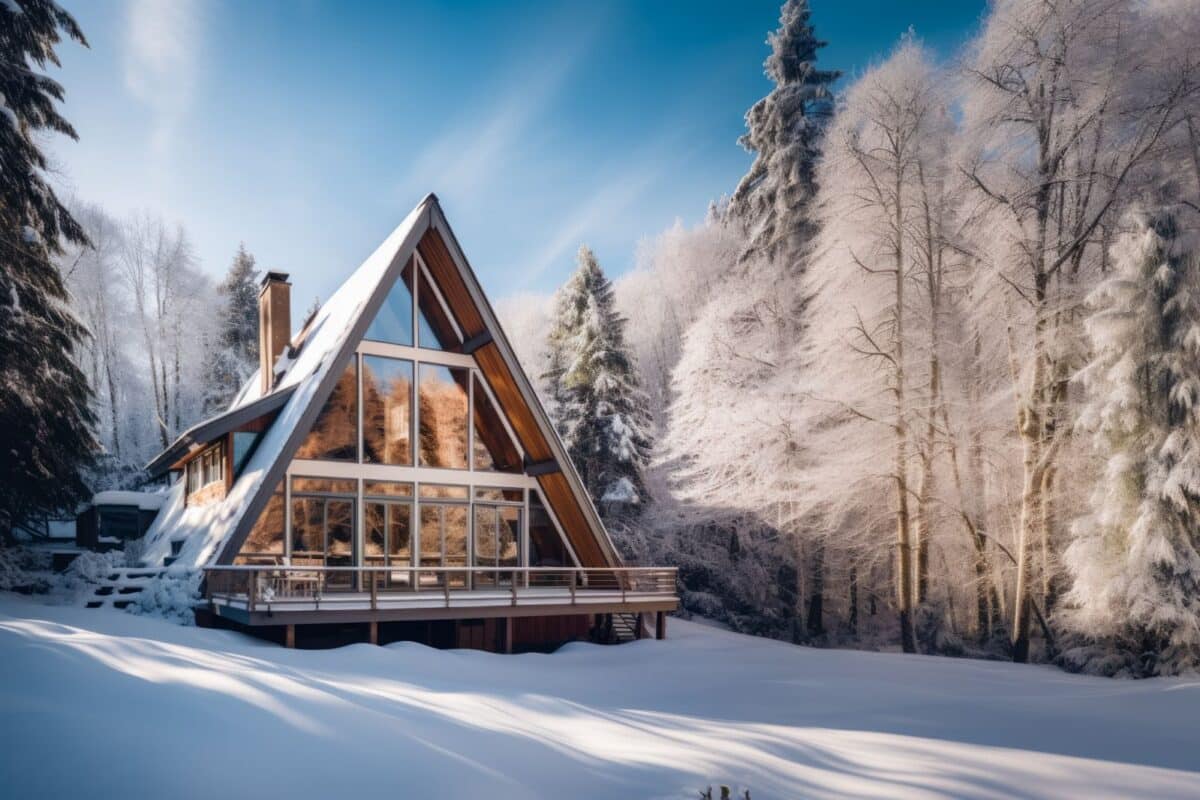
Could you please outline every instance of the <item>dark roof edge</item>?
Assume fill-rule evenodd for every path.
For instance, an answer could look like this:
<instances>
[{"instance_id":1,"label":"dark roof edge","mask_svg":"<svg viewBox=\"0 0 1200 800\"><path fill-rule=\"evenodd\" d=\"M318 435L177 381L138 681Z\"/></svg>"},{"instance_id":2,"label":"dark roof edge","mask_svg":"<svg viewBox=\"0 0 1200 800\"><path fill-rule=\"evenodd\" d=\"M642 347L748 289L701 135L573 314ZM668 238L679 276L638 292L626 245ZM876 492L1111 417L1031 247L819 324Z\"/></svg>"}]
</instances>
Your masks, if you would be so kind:
<instances>
[{"instance_id":1,"label":"dark roof edge","mask_svg":"<svg viewBox=\"0 0 1200 800\"><path fill-rule=\"evenodd\" d=\"M293 384L240 407L228 411L201 422L184 432L168 447L148 462L144 468L151 478L160 477L195 445L206 444L240 426L281 408L297 387Z\"/></svg>"}]
</instances>

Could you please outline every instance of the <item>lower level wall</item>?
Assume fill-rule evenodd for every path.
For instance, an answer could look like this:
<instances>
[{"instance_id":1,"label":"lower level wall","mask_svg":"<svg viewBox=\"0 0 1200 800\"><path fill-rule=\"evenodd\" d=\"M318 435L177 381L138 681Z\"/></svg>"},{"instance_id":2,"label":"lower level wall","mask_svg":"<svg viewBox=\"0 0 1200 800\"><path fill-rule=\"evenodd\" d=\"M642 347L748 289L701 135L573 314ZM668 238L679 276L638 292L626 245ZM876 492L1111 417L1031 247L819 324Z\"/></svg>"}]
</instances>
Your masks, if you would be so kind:
<instances>
[{"instance_id":1,"label":"lower level wall","mask_svg":"<svg viewBox=\"0 0 1200 800\"><path fill-rule=\"evenodd\" d=\"M460 648L504 652L505 619L466 619L462 620L387 622L378 623L377 632L379 645L402 641L411 641L442 649ZM566 615L558 616L513 618L513 652L550 651L569 641L586 641L591 637L597 620L592 615ZM293 626L295 647L307 649L324 649L370 641L369 623L339 623L335 624L310 624ZM286 626L243 626L212 614L206 610L198 610L196 616L197 626L228 628L283 644L287 641Z\"/></svg>"}]
</instances>

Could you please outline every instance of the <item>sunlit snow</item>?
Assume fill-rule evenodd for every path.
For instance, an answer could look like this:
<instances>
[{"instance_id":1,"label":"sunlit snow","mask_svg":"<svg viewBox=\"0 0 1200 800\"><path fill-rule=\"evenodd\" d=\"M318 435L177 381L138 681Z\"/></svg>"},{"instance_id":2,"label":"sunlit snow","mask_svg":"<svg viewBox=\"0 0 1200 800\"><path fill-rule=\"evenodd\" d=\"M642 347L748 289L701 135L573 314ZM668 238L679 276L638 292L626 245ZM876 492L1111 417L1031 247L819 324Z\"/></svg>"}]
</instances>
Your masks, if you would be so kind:
<instances>
[{"instance_id":1,"label":"sunlit snow","mask_svg":"<svg viewBox=\"0 0 1200 800\"><path fill-rule=\"evenodd\" d=\"M13 595L0 595L1 725L6 734L0 764L7 797L278 797L695 798L699 789L720 783L750 789L753 798L880 796L1005 797L1194 797L1200 795L1194 734L1200 714L1200 682L1180 680L1113 681L1003 663L802 648L671 619L667 642L647 640L613 647L573 644L551 655L505 656L472 651L439 651L413 644L357 645L329 651L291 651L229 632L189 628L117 612L42 605Z\"/></svg>"}]
</instances>

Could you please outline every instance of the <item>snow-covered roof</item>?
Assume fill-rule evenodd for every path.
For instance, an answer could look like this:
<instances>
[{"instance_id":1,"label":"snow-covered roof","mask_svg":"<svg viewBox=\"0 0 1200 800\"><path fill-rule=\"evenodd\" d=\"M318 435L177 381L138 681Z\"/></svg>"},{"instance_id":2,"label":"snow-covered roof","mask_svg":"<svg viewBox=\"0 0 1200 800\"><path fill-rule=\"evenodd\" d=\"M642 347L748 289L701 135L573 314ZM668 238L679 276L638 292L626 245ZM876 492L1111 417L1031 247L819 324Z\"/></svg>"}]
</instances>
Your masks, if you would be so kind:
<instances>
[{"instance_id":1,"label":"snow-covered roof","mask_svg":"<svg viewBox=\"0 0 1200 800\"><path fill-rule=\"evenodd\" d=\"M415 245L414 232L436 198L430 194L415 208L329 299L316 314L305 342L278 381L275 392L291 389L290 396L225 498L209 504L185 506L182 482L176 482L167 504L147 533L143 559L147 563L157 563L170 554L170 541L187 540L175 563L199 566L213 560L260 490L267 472L278 459L290 434L296 427L324 377L331 367L372 292L382 281L397 254L408 244ZM257 372L247 382L231 411L253 403L262 397Z\"/></svg>"},{"instance_id":2,"label":"snow-covered roof","mask_svg":"<svg viewBox=\"0 0 1200 800\"><path fill-rule=\"evenodd\" d=\"M165 493L112 490L95 493L91 501L93 506L105 505L136 506L142 510L159 510L168 498Z\"/></svg>"}]
</instances>

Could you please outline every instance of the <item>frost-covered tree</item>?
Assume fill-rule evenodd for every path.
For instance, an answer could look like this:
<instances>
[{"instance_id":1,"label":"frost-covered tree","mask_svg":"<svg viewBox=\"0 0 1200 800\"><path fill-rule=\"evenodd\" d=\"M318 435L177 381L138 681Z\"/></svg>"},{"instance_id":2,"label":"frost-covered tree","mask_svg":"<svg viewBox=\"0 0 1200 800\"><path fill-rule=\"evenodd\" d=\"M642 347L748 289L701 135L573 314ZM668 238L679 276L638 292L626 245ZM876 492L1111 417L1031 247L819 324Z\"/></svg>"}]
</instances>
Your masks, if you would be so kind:
<instances>
[{"instance_id":1,"label":"frost-covered tree","mask_svg":"<svg viewBox=\"0 0 1200 800\"><path fill-rule=\"evenodd\" d=\"M649 417L634 360L624 340L625 320L615 310L612 286L591 250L582 245L577 255L577 269L557 295L554 324L549 335L550 369L547 376L555 402L557 422L572 459L594 501L606 514L619 516L637 511L648 500L643 473L650 449Z\"/></svg>"},{"instance_id":2,"label":"frost-covered tree","mask_svg":"<svg viewBox=\"0 0 1200 800\"><path fill-rule=\"evenodd\" d=\"M55 107L65 97L62 87L39 70L58 62L55 50L63 35L87 45L74 19L50 0L22 0L0 4L0 455L0 538L8 538L13 525L34 514L69 509L86 491L81 474L92 462L95 448L90 386L73 358L88 333L68 305L68 293L54 259L62 253L64 243L84 243L86 234L43 177L48 165L40 146L49 132L77 138L74 129Z\"/></svg>"},{"instance_id":3,"label":"frost-covered tree","mask_svg":"<svg viewBox=\"0 0 1200 800\"><path fill-rule=\"evenodd\" d=\"M780 27L767 37L771 52L763 65L766 75L776 86L746 113L747 130L739 142L756 156L754 162L733 193L729 211L747 227L749 238L747 253L758 253L771 258L795 259L812 234L808 209L815 191L814 169L824 125L832 110L831 86L840 73L816 68L817 51L827 43L817 40L810 19L808 0L787 0L781 10Z\"/></svg>"},{"instance_id":4,"label":"frost-covered tree","mask_svg":"<svg viewBox=\"0 0 1200 800\"><path fill-rule=\"evenodd\" d=\"M160 219L147 215L131 219L125 227L121 262L131 301L130 305L140 337L154 405L152 413L160 446L165 447L181 432L197 420L203 411L206 353L212 348L216 338L214 328L214 292L210 280L197 269L188 238L182 226L169 226Z\"/></svg>"},{"instance_id":5,"label":"frost-covered tree","mask_svg":"<svg viewBox=\"0 0 1200 800\"><path fill-rule=\"evenodd\" d=\"M942 83L924 48L909 35L886 61L866 73L848 92L829 133L819 174L822 189L820 246L806 276L810 297L805 374L813 402L806 405L811 433L804 436L817 462L811 471L811 504L822 512L823 527L836 530L851 504L877 508L872 496L890 489L896 560L894 575L902 645L907 652L915 649L913 608L926 600L932 511L933 456L940 408L940 353L946 224L944 144L952 130ZM919 480L911 480L913 455L919 456ZM924 436L913 430L923 420Z\"/></svg>"},{"instance_id":6,"label":"frost-covered tree","mask_svg":"<svg viewBox=\"0 0 1200 800\"><path fill-rule=\"evenodd\" d=\"M1059 500L1063 493L1056 477L1073 416L1067 386L1083 350L1078 307L1101 266L1105 233L1133 187L1167 142L1167 134L1180 126L1182 104L1195 89L1195 61L1183 72L1164 62L1139 34L1139 4L1131 0L1089 3L1076 0L997 0L971 49L963 101L964 143L961 170L973 193L967 204L978 215L973 250L980 263L976 281L982 296L990 297L980 323L992 343L1006 342L1011 385L1020 455L1020 504L1014 553L1016 568L1011 637L1014 660L1029 658L1031 618L1037 613L1037 595L1045 608L1052 607L1056 594Z\"/></svg>"},{"instance_id":7,"label":"frost-covered tree","mask_svg":"<svg viewBox=\"0 0 1200 800\"><path fill-rule=\"evenodd\" d=\"M1140 215L1115 249L1112 274L1090 294L1087 327L1095 353L1080 375L1088 396L1078 424L1088 434L1103 468L1091 494L1090 513L1075 522L1065 561L1074 579L1067 599L1074 607L1068 618L1077 632L1108 647L1076 649L1066 655L1079 666L1109 672L1122 669L1137 675L1174 674L1200 669L1200 259L1195 234L1182 235L1174 211L1165 210L1153 215Z\"/></svg>"},{"instance_id":8,"label":"frost-covered tree","mask_svg":"<svg viewBox=\"0 0 1200 800\"><path fill-rule=\"evenodd\" d=\"M238 391L258 367L258 272L254 258L241 243L225 278L217 288L220 304L217 319L217 338L215 346L209 353L204 408L206 415L223 410Z\"/></svg>"}]
</instances>

